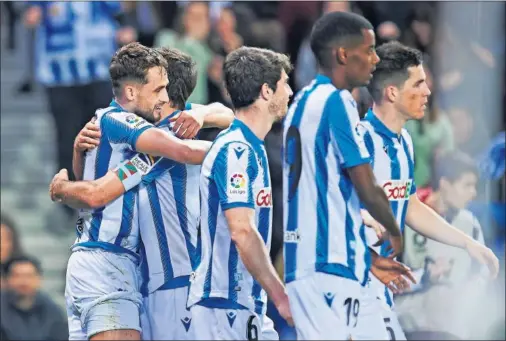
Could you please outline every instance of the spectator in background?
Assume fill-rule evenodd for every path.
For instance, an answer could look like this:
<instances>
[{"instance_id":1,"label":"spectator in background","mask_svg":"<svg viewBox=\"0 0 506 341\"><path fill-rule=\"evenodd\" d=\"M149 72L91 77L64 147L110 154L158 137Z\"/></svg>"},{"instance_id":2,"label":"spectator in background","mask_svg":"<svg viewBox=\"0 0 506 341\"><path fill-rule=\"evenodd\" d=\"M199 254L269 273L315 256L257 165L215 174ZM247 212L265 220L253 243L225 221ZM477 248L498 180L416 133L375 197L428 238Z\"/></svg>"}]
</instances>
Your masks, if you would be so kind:
<instances>
[{"instance_id":1,"label":"spectator in background","mask_svg":"<svg viewBox=\"0 0 506 341\"><path fill-rule=\"evenodd\" d=\"M412 258L424 258L425 270L431 265L438 264L437 275L430 276L430 271L426 271L426 275L422 277L421 283L424 287L424 291L404 297L400 296L395 305L403 321L410 320L406 327L411 331L419 331L446 332L464 339L481 338L497 319L490 316L500 316L494 303L495 297L487 296L487 278L482 268L472 260L466 250L449 247L433 240L428 240L407 228L405 232L405 255L404 260L408 266L414 267ZM466 208L475 197L479 173L475 162L468 155L455 151L441 155L436 164L432 189L425 199L425 203L434 209L453 226L479 242L484 243L482 228L476 217ZM419 240L418 245L412 242ZM483 317L483 311L488 313Z\"/></svg>"},{"instance_id":2,"label":"spectator in background","mask_svg":"<svg viewBox=\"0 0 506 341\"><path fill-rule=\"evenodd\" d=\"M1 334L8 340L68 340L68 328L66 319L62 312L51 299L40 291L41 281L41 269L40 264L36 259L26 256L19 256L10 260L6 265L6 278L7 290L2 290L0 306L2 316L0 323Z\"/></svg>"},{"instance_id":3,"label":"spectator in background","mask_svg":"<svg viewBox=\"0 0 506 341\"><path fill-rule=\"evenodd\" d=\"M0 236L0 262L1 268L5 275L5 267L8 262L12 258L19 256L22 252L18 233L13 221L2 213L1 215Z\"/></svg>"},{"instance_id":4,"label":"spectator in background","mask_svg":"<svg viewBox=\"0 0 506 341\"><path fill-rule=\"evenodd\" d=\"M154 46L175 48L190 55L197 65L197 83L194 91L188 99L188 102L199 104L207 104L209 101L207 82L207 70L213 56L212 52L208 45L207 41L210 31L209 7L206 2L197 1L182 4L179 27L176 30L168 28L163 29L159 31L155 38Z\"/></svg>"},{"instance_id":5,"label":"spectator in background","mask_svg":"<svg viewBox=\"0 0 506 341\"><path fill-rule=\"evenodd\" d=\"M80 130L94 114L96 109L107 107L112 98L112 92L109 77L109 62L117 47L116 39L123 44L136 39L134 30L126 27L117 31L117 25L121 20L121 3L109 1L81 2L51 1L53 2L31 2L25 13L24 22L30 28L36 28L35 66L36 80L46 87L50 110L55 122L57 139L58 169L72 169L72 148L74 139ZM68 208L65 211L69 217L73 216L73 210Z\"/></svg>"},{"instance_id":6,"label":"spectator in background","mask_svg":"<svg viewBox=\"0 0 506 341\"><path fill-rule=\"evenodd\" d=\"M422 120L418 120L408 121L405 126L408 131L411 135L413 142L415 157L415 181L419 189L430 185L430 180L432 176L434 161L440 154L454 149L454 142L452 126L447 116L437 106L434 101L434 96L430 96L427 106L427 113ZM432 74L426 64L424 67L427 78L427 83L431 91L434 92L433 87Z\"/></svg>"}]
</instances>

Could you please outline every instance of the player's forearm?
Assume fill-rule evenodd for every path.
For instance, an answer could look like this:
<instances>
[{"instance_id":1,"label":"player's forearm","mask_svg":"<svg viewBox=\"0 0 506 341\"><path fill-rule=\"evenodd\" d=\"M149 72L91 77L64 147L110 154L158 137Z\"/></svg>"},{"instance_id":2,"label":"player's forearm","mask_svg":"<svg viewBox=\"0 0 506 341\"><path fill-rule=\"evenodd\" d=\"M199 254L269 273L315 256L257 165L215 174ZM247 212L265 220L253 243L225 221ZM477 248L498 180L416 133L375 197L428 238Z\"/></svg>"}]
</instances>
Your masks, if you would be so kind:
<instances>
[{"instance_id":1,"label":"player's forearm","mask_svg":"<svg viewBox=\"0 0 506 341\"><path fill-rule=\"evenodd\" d=\"M181 140L159 129L148 129L139 136L136 145L136 150L139 152L148 154L152 156L159 156L171 159L178 162L188 164L201 164L211 145L211 143L207 141L185 140Z\"/></svg>"},{"instance_id":2,"label":"player's forearm","mask_svg":"<svg viewBox=\"0 0 506 341\"><path fill-rule=\"evenodd\" d=\"M77 149L74 149L73 154L72 169L74 176L76 180L82 180L83 175L84 171L84 153L76 150Z\"/></svg>"},{"instance_id":3,"label":"player's forearm","mask_svg":"<svg viewBox=\"0 0 506 341\"><path fill-rule=\"evenodd\" d=\"M376 185L365 193L359 194L359 198L363 203L370 215L386 229L391 235L396 236L401 235L400 229L393 215L390 204L386 196L380 186Z\"/></svg>"},{"instance_id":4,"label":"player's forearm","mask_svg":"<svg viewBox=\"0 0 506 341\"><path fill-rule=\"evenodd\" d=\"M412 195L410 198L406 215L406 223L415 231L426 237L444 244L461 248L465 248L468 242L472 242L472 239L468 236L448 223L433 210L418 199L416 195Z\"/></svg>"},{"instance_id":5,"label":"player's forearm","mask_svg":"<svg viewBox=\"0 0 506 341\"><path fill-rule=\"evenodd\" d=\"M279 278L270 260L267 249L255 227L251 226L238 227L233 231L231 235L243 263L248 271L260 284L264 288L271 299L277 305L285 294L285 289L283 284Z\"/></svg>"},{"instance_id":6,"label":"player's forearm","mask_svg":"<svg viewBox=\"0 0 506 341\"><path fill-rule=\"evenodd\" d=\"M107 204L115 200L126 191L122 182L114 172L110 171L104 176L96 180L90 181L77 181L75 182L59 180L54 186L53 193L54 197L60 202L76 209L84 208L89 209L94 209L105 206Z\"/></svg>"},{"instance_id":7,"label":"player's forearm","mask_svg":"<svg viewBox=\"0 0 506 341\"><path fill-rule=\"evenodd\" d=\"M205 107L208 111L204 118L204 123L203 128L218 128L225 129L229 127L232 122L234 118L233 111L229 108L220 103L213 103Z\"/></svg>"}]
</instances>

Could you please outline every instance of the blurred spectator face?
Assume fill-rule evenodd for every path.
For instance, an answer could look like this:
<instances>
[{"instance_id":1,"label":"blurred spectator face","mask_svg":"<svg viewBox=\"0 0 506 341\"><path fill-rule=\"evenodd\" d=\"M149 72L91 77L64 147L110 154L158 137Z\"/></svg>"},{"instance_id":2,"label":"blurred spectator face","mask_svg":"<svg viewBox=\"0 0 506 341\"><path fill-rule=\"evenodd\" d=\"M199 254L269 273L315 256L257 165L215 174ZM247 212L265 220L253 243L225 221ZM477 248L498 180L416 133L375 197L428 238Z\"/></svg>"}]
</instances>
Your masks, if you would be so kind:
<instances>
[{"instance_id":1,"label":"blurred spectator face","mask_svg":"<svg viewBox=\"0 0 506 341\"><path fill-rule=\"evenodd\" d=\"M225 8L221 10L221 14L216 27L217 31L220 36L224 36L233 32L235 32L236 24L236 18L234 14L231 9L227 8Z\"/></svg>"},{"instance_id":2,"label":"blurred spectator face","mask_svg":"<svg viewBox=\"0 0 506 341\"><path fill-rule=\"evenodd\" d=\"M353 87L363 86L368 84L372 78L372 74L375 69L375 65L379 62L379 58L375 51L375 35L373 30L363 30L363 42L359 45L355 47L346 49L347 51L347 60L346 69L348 81L348 84ZM338 49L338 53L340 53Z\"/></svg>"},{"instance_id":3,"label":"blurred spectator face","mask_svg":"<svg viewBox=\"0 0 506 341\"><path fill-rule=\"evenodd\" d=\"M194 3L190 2L186 7L184 14L183 20L183 24L184 28L186 34L200 41L202 41L206 39L209 33L210 29L209 11L208 6L205 2L196 2Z\"/></svg>"},{"instance_id":4,"label":"blurred spectator face","mask_svg":"<svg viewBox=\"0 0 506 341\"><path fill-rule=\"evenodd\" d=\"M349 12L350 10L350 5L348 1L328 1L324 3L324 13L339 12Z\"/></svg>"},{"instance_id":5,"label":"blurred spectator face","mask_svg":"<svg viewBox=\"0 0 506 341\"><path fill-rule=\"evenodd\" d=\"M455 209L462 209L466 208L469 203L475 198L476 194L476 188L478 179L476 174L470 172L468 173L464 173L458 178L453 182L449 181L445 178L440 179L440 188L442 197L446 204Z\"/></svg>"},{"instance_id":6,"label":"blurred spectator face","mask_svg":"<svg viewBox=\"0 0 506 341\"><path fill-rule=\"evenodd\" d=\"M0 264L5 264L11 256L14 246L13 239L13 235L12 231L10 227L4 224L1 224L0 235Z\"/></svg>"},{"instance_id":7,"label":"blurred spectator face","mask_svg":"<svg viewBox=\"0 0 506 341\"><path fill-rule=\"evenodd\" d=\"M426 82L426 76L422 65L408 67L409 76L400 89L394 103L396 109L410 119L418 120L424 117L429 95L431 94L428 86Z\"/></svg>"},{"instance_id":8,"label":"blurred spectator face","mask_svg":"<svg viewBox=\"0 0 506 341\"><path fill-rule=\"evenodd\" d=\"M292 89L288 83L288 77L285 71L282 71L282 75L276 86L276 90L269 104L269 112L275 116L275 121L281 121L285 116L288 110L288 105L290 97L293 95Z\"/></svg>"},{"instance_id":9,"label":"blurred spectator face","mask_svg":"<svg viewBox=\"0 0 506 341\"><path fill-rule=\"evenodd\" d=\"M10 290L22 297L28 297L33 296L37 293L40 288L41 284L41 278L39 273L34 265L29 262L18 262L20 263L13 264L7 277L7 284Z\"/></svg>"}]
</instances>

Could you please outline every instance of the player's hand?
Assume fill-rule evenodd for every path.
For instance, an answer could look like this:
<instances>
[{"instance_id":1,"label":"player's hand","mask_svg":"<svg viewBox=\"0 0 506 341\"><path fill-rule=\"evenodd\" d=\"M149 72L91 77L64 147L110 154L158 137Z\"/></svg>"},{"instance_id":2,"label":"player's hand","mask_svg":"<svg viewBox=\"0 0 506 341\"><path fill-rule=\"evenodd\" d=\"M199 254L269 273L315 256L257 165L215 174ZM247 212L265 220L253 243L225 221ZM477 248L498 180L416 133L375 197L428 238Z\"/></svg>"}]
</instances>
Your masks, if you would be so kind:
<instances>
[{"instance_id":1,"label":"player's hand","mask_svg":"<svg viewBox=\"0 0 506 341\"><path fill-rule=\"evenodd\" d=\"M92 149L96 147L100 144L100 140L101 134L98 126L95 122L97 118L93 117L78 134L74 142L74 149L78 152L83 152Z\"/></svg>"},{"instance_id":2,"label":"player's hand","mask_svg":"<svg viewBox=\"0 0 506 341\"><path fill-rule=\"evenodd\" d=\"M389 234L388 238L390 242L390 247L386 250L391 251L391 253L388 258L394 258L401 253L402 253L403 249L403 244L402 237L401 235L397 236L392 236L394 235Z\"/></svg>"},{"instance_id":3,"label":"player's hand","mask_svg":"<svg viewBox=\"0 0 506 341\"><path fill-rule=\"evenodd\" d=\"M416 284L416 280L413 275L410 268L394 259L377 256L373 258L373 262L370 270L373 274L379 280L395 293L397 294L409 289L410 285L409 281Z\"/></svg>"},{"instance_id":4,"label":"player's hand","mask_svg":"<svg viewBox=\"0 0 506 341\"><path fill-rule=\"evenodd\" d=\"M286 320L289 325L293 327L294 325L292 314L290 308L288 297L287 295L284 295L284 297L281 301L281 302L276 305L276 307L281 316Z\"/></svg>"},{"instance_id":5,"label":"player's hand","mask_svg":"<svg viewBox=\"0 0 506 341\"><path fill-rule=\"evenodd\" d=\"M470 238L466 244L466 249L470 256L475 259L482 264L487 266L489 270L491 279L495 279L497 277L499 270L499 260L491 250L487 247L471 239Z\"/></svg>"},{"instance_id":6,"label":"player's hand","mask_svg":"<svg viewBox=\"0 0 506 341\"><path fill-rule=\"evenodd\" d=\"M178 114L170 119L171 123L173 124L172 131L175 133L177 137L184 139L190 139L194 138L202 127L204 123L204 119L203 115L196 110L189 110L187 111L183 111Z\"/></svg>"},{"instance_id":7,"label":"player's hand","mask_svg":"<svg viewBox=\"0 0 506 341\"><path fill-rule=\"evenodd\" d=\"M57 189L59 182L64 181L69 181L68 172L66 169L61 169L53 178L50 184L49 189L51 200L54 202L61 202L62 200L57 194Z\"/></svg>"},{"instance_id":8,"label":"player's hand","mask_svg":"<svg viewBox=\"0 0 506 341\"><path fill-rule=\"evenodd\" d=\"M384 241L384 236L386 232L386 229L378 222L371 216L367 210L361 209L360 213L362 217L364 225L374 230L379 240L374 246L378 246L382 244Z\"/></svg>"}]
</instances>

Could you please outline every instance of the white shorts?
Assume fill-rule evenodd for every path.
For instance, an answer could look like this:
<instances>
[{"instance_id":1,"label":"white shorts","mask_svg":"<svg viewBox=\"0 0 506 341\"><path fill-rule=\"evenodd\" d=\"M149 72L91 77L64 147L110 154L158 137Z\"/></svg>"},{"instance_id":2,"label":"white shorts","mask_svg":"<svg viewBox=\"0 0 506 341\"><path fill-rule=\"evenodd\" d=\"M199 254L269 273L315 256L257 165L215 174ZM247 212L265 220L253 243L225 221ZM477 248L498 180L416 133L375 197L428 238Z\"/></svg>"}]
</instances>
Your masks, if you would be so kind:
<instances>
[{"instance_id":1,"label":"white shorts","mask_svg":"<svg viewBox=\"0 0 506 341\"><path fill-rule=\"evenodd\" d=\"M355 340L388 340L382 315L378 314L376 306L369 298L368 290L361 286L359 282L336 276L323 273L315 273L310 276L288 283L287 288L291 310L297 333L297 339L308 340L346 340L351 338Z\"/></svg>"},{"instance_id":2,"label":"white shorts","mask_svg":"<svg viewBox=\"0 0 506 341\"><path fill-rule=\"evenodd\" d=\"M261 340L277 341L279 340L279 336L276 330L275 330L273 321L266 315L263 316L263 321L261 330L262 334Z\"/></svg>"},{"instance_id":3,"label":"white shorts","mask_svg":"<svg viewBox=\"0 0 506 341\"><path fill-rule=\"evenodd\" d=\"M191 307L194 326L194 334L195 340L263 340L263 335L262 331L263 319L256 314L246 309L242 310L211 308L206 307L196 304Z\"/></svg>"},{"instance_id":4,"label":"white shorts","mask_svg":"<svg viewBox=\"0 0 506 341\"><path fill-rule=\"evenodd\" d=\"M139 292L139 279L136 261L132 257L125 254L117 254L98 249L78 250L71 254L67 267L65 297L69 328L69 340L85 340L98 333L111 330L130 329L140 331L139 313L142 302L142 298Z\"/></svg>"},{"instance_id":5,"label":"white shorts","mask_svg":"<svg viewBox=\"0 0 506 341\"><path fill-rule=\"evenodd\" d=\"M194 340L193 329L194 322L192 319L191 311L186 308L188 295L189 286L179 288L155 291L143 299L144 304L144 308L141 314L142 340Z\"/></svg>"}]
</instances>

